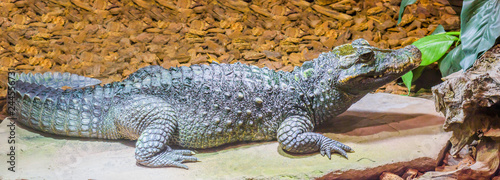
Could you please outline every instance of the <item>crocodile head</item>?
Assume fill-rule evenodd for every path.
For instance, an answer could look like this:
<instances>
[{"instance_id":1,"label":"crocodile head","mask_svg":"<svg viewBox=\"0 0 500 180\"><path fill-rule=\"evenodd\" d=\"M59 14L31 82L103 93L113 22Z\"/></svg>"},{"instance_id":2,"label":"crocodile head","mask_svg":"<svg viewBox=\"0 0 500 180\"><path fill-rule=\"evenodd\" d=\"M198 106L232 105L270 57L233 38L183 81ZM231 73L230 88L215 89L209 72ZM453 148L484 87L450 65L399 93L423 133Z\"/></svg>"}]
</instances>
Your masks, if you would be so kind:
<instances>
[{"instance_id":1,"label":"crocodile head","mask_svg":"<svg viewBox=\"0 0 500 180\"><path fill-rule=\"evenodd\" d=\"M419 66L421 59L421 53L416 47L412 45L396 50L388 50L380 49L370 46L366 40L362 39L357 39L350 44L346 44L337 47L331 52L337 56L338 61L336 62L337 76L335 84L336 87L351 93L359 93L368 92L377 89L385 84L395 80L410 71Z\"/></svg>"}]
</instances>

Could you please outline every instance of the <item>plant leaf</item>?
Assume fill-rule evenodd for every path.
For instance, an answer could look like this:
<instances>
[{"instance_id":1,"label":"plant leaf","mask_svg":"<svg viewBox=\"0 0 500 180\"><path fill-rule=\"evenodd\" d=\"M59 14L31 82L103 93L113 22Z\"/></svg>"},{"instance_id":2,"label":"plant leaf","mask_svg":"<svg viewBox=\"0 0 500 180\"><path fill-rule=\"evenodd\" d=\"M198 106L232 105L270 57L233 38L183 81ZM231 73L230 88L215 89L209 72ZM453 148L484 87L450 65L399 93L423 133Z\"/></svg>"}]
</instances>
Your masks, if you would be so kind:
<instances>
[{"instance_id":1,"label":"plant leaf","mask_svg":"<svg viewBox=\"0 0 500 180\"><path fill-rule=\"evenodd\" d=\"M404 12L405 7L409 5L413 4L417 1L415 0L402 0L401 5L400 3L400 7L398 19L397 25L398 24L400 23L402 19L402 15Z\"/></svg>"},{"instance_id":2,"label":"plant leaf","mask_svg":"<svg viewBox=\"0 0 500 180\"><path fill-rule=\"evenodd\" d=\"M403 82L406 86L408 89L408 96L410 93L410 91L412 83L413 75L412 71L409 71L409 72L405 74L401 77L403 81Z\"/></svg>"},{"instance_id":3,"label":"plant leaf","mask_svg":"<svg viewBox=\"0 0 500 180\"><path fill-rule=\"evenodd\" d=\"M496 40L500 35L500 0L465 0L463 3L463 8L461 14L461 34L462 48L464 56L459 65L465 70L472 66L479 54L490 49L494 45Z\"/></svg>"},{"instance_id":4,"label":"plant leaf","mask_svg":"<svg viewBox=\"0 0 500 180\"><path fill-rule=\"evenodd\" d=\"M414 45L421 51L422 55L422 59L421 66L426 66L440 59L448 50L453 43L453 42L458 40L458 38L457 37L445 34L438 34L436 35L430 35L420 39L414 42L413 45Z\"/></svg>"},{"instance_id":5,"label":"plant leaf","mask_svg":"<svg viewBox=\"0 0 500 180\"><path fill-rule=\"evenodd\" d=\"M412 70L413 75L413 79L412 82L415 82L422 74L422 73L426 66L420 66L416 68L417 69Z\"/></svg>"},{"instance_id":6,"label":"plant leaf","mask_svg":"<svg viewBox=\"0 0 500 180\"><path fill-rule=\"evenodd\" d=\"M454 32L447 32L444 34L451 35L460 36L460 32L452 31Z\"/></svg>"},{"instance_id":7,"label":"plant leaf","mask_svg":"<svg viewBox=\"0 0 500 180\"><path fill-rule=\"evenodd\" d=\"M459 63L463 60L464 54L462 50L462 44L460 44L448 53L440 63L439 66L439 68L442 74L442 77L445 77L451 74L460 70L461 68Z\"/></svg>"},{"instance_id":8,"label":"plant leaf","mask_svg":"<svg viewBox=\"0 0 500 180\"><path fill-rule=\"evenodd\" d=\"M431 35L442 34L447 32L445 31L443 26L440 24L439 24L432 33Z\"/></svg>"}]
</instances>

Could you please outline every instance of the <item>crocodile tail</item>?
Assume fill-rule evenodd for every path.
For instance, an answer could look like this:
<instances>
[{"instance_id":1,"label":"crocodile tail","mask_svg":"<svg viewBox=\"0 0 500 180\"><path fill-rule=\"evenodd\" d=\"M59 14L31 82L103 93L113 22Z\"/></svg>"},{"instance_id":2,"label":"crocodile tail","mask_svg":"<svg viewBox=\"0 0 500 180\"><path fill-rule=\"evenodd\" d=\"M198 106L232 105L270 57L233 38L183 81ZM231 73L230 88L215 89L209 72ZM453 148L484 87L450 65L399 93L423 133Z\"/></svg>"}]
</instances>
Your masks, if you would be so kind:
<instances>
[{"instance_id":1,"label":"crocodile tail","mask_svg":"<svg viewBox=\"0 0 500 180\"><path fill-rule=\"evenodd\" d=\"M12 114L16 121L35 129L53 134L69 136L114 139L119 138L114 129L114 124L103 121L105 112L107 107L106 103L111 101L112 94L110 85L100 86L100 80L68 73L54 73L49 72L42 74L9 73L9 95L13 95L14 98L9 98L9 103Z\"/></svg>"}]
</instances>

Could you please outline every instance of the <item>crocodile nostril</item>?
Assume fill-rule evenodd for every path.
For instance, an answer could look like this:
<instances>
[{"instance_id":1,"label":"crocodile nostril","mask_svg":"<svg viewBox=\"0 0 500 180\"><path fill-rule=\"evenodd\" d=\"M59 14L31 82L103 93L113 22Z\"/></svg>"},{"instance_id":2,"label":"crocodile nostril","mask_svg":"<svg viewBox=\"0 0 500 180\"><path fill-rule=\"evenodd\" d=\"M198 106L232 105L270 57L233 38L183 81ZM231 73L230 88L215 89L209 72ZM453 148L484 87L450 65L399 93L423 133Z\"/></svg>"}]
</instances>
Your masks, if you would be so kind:
<instances>
[{"instance_id":1,"label":"crocodile nostril","mask_svg":"<svg viewBox=\"0 0 500 180\"><path fill-rule=\"evenodd\" d=\"M420 63L421 61L421 53L419 49L416 46L412 45L408 45L410 46L406 46L402 49L399 50L406 53L411 61L412 62L416 63Z\"/></svg>"}]
</instances>

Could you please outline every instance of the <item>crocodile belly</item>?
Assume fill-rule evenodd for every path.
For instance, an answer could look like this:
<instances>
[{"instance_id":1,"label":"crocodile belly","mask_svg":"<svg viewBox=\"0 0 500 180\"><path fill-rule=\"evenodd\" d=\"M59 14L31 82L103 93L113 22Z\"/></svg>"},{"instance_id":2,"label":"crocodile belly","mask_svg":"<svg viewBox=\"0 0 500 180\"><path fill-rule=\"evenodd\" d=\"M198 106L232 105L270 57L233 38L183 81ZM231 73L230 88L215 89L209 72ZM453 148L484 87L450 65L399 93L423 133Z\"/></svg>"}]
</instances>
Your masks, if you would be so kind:
<instances>
[{"instance_id":1,"label":"crocodile belly","mask_svg":"<svg viewBox=\"0 0 500 180\"><path fill-rule=\"evenodd\" d=\"M271 127L265 127L265 124L256 124L255 119L245 118L247 119L238 118L224 119L212 118L214 119L203 121L187 121L184 123L179 124L178 144L183 147L201 149L219 146L225 144L236 142L249 141L258 141L271 140L275 139L276 133Z\"/></svg>"}]
</instances>

